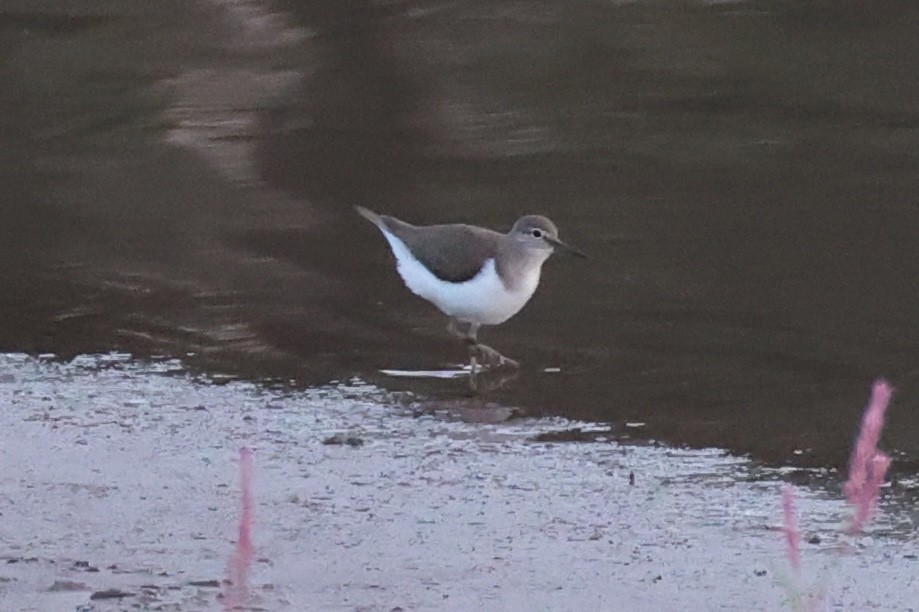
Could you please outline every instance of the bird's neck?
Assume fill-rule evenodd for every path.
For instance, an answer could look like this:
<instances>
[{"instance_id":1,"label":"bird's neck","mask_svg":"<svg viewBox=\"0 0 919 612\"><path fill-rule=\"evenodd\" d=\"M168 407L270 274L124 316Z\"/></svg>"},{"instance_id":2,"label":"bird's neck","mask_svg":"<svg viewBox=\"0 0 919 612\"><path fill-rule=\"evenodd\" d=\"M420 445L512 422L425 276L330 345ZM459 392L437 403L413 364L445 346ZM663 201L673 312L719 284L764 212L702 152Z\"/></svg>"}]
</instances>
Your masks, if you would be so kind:
<instances>
[{"instance_id":1,"label":"bird's neck","mask_svg":"<svg viewBox=\"0 0 919 612\"><path fill-rule=\"evenodd\" d=\"M542 265L551 254L549 250L528 249L523 251L513 250L503 250L499 252L496 262L496 270L504 286L510 291L526 290L532 292L538 284Z\"/></svg>"}]
</instances>

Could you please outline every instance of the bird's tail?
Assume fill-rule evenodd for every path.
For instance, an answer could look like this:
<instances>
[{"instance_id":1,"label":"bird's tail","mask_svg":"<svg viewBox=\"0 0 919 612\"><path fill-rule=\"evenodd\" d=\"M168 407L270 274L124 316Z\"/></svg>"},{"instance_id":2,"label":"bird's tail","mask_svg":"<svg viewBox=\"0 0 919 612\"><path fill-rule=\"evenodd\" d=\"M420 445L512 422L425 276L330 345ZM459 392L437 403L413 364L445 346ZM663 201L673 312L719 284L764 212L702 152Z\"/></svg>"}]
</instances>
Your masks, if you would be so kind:
<instances>
[{"instance_id":1,"label":"bird's tail","mask_svg":"<svg viewBox=\"0 0 919 612\"><path fill-rule=\"evenodd\" d=\"M363 217L381 229L385 229L385 224L383 220L379 215L368 209L364 207L360 206L355 206L356 211Z\"/></svg>"}]
</instances>

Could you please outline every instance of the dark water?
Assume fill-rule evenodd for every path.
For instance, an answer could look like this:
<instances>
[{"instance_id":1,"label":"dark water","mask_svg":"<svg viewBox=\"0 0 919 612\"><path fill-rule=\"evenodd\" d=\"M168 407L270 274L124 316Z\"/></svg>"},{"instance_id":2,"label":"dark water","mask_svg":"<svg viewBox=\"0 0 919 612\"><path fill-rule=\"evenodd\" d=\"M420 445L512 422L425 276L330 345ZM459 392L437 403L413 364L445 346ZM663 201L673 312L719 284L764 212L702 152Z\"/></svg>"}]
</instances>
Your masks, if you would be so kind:
<instances>
[{"instance_id":1,"label":"dark water","mask_svg":"<svg viewBox=\"0 0 919 612\"><path fill-rule=\"evenodd\" d=\"M0 8L0 74L2 278L0 350L54 351L62 355L118 348L140 354L187 355L202 367L315 382L357 374L388 386L446 399L464 396L463 382L389 380L376 372L385 368L433 368L462 360L464 351L448 340L441 315L402 288L381 238L350 209L357 203L420 223L463 221L505 229L523 212L541 212L556 220L564 238L592 254L590 261L554 258L533 301L513 321L482 333L487 342L525 363L521 376L488 396L528 413L646 424L642 435L678 443L722 446L772 461L841 465L873 378L887 376L898 390L883 445L899 452L898 469L913 471L919 450L919 253L919 79L919 7L907 2L457 2L453 3L277 2L88 1L67 3L8 0Z\"/></svg>"}]
</instances>

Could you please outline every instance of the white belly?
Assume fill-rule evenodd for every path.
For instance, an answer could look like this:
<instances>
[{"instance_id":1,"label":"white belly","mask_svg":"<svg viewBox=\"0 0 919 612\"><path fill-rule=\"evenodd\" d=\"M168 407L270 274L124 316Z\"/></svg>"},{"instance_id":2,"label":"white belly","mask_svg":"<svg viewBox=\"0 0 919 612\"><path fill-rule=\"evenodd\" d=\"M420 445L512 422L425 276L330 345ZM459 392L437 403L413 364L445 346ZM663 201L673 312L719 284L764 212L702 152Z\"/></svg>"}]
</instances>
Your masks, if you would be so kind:
<instances>
[{"instance_id":1,"label":"white belly","mask_svg":"<svg viewBox=\"0 0 919 612\"><path fill-rule=\"evenodd\" d=\"M538 265L527 271L524 279L514 291L509 291L498 276L494 260L489 258L480 273L470 280L460 283L447 282L438 278L413 257L404 243L385 230L384 234L397 260L397 268L407 287L415 294L431 302L447 315L466 322L487 325L494 325L502 323L521 310L534 293L539 281L540 269Z\"/></svg>"}]
</instances>

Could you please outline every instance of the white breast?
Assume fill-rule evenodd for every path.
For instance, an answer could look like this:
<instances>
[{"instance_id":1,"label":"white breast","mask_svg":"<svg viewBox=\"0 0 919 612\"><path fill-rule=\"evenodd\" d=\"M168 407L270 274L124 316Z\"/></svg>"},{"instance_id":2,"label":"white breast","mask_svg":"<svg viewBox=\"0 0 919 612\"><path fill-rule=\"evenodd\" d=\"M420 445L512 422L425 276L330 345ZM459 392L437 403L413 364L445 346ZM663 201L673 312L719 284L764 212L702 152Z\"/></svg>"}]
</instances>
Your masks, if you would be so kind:
<instances>
[{"instance_id":1,"label":"white breast","mask_svg":"<svg viewBox=\"0 0 919 612\"><path fill-rule=\"evenodd\" d=\"M406 245L391 233L382 230L396 258L398 271L408 288L417 295L431 302L447 315L468 322L487 325L501 324L518 312L532 296L539 282L540 266L536 265L526 271L525 276L514 291L509 291L498 276L494 259L487 260L481 271L470 280L460 283L453 283L439 279L412 256Z\"/></svg>"}]
</instances>

